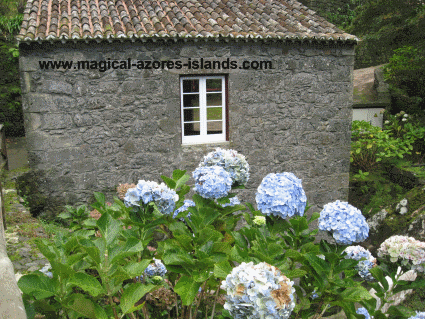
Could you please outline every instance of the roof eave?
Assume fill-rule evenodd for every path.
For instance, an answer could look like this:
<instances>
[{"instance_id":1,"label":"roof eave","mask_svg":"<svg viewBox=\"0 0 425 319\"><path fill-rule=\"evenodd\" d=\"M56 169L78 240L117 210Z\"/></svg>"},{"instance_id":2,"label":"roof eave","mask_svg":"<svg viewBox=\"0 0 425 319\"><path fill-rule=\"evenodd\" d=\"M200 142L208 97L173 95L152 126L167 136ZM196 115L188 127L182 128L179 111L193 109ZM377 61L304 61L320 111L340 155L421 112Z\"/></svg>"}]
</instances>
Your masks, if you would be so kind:
<instances>
[{"instance_id":1,"label":"roof eave","mask_svg":"<svg viewBox=\"0 0 425 319\"><path fill-rule=\"evenodd\" d=\"M199 35L193 36L189 34L181 36L157 35L139 35L134 33L129 36L122 34L114 37L113 35L104 36L98 35L94 37L87 35L83 37L78 37L74 35L70 38L67 36L62 35L60 38L50 35L45 38L37 37L38 38L25 37L19 34L16 38L18 44L23 43L27 44L35 42L41 43L44 42L60 42L64 43L69 42L74 42L74 43L83 41L87 43L91 41L95 41L99 43L104 40L109 42L118 41L122 42L128 40L134 42L138 40L145 42L149 40L156 42L157 40L172 41L176 42L182 40L186 42L191 41L198 42L199 40L212 41L218 42L222 40L226 42L242 40L246 42L254 41L255 42L262 41L267 42L271 41L275 42L280 41L287 42L307 42L345 43L358 44L361 40L354 36L339 36L335 38L323 36L301 36L303 37L289 35L283 36L274 36L268 35L264 36L248 34L247 36L230 34L226 36L218 35L220 36L210 35L205 36Z\"/></svg>"}]
</instances>

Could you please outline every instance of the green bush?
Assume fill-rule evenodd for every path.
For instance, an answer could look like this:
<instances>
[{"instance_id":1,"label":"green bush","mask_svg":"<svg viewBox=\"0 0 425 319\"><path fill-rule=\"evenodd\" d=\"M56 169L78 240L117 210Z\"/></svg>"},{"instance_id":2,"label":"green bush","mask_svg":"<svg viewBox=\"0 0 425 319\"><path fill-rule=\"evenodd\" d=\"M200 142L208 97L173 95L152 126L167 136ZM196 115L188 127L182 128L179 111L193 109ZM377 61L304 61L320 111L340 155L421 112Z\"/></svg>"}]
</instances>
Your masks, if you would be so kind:
<instances>
[{"instance_id":1,"label":"green bush","mask_svg":"<svg viewBox=\"0 0 425 319\"><path fill-rule=\"evenodd\" d=\"M5 132L7 137L14 136L25 136L23 114L21 102L19 70L19 59L18 61L19 51L14 37L19 33L23 18L23 12L26 0L0 0L0 92L0 123L5 124Z\"/></svg>"},{"instance_id":2,"label":"green bush","mask_svg":"<svg viewBox=\"0 0 425 319\"><path fill-rule=\"evenodd\" d=\"M425 27L425 6L421 0L365 0L361 6L357 6L352 24L347 28L347 32L358 35L362 40L356 48L356 55L355 68L362 68L387 63L392 55L392 50L397 49L406 45L417 44L424 44L423 31Z\"/></svg>"},{"instance_id":3,"label":"green bush","mask_svg":"<svg viewBox=\"0 0 425 319\"><path fill-rule=\"evenodd\" d=\"M356 16L356 12L355 8L361 5L365 0L351 0L350 3L346 3L345 6L340 7L336 8L336 12L334 11L330 11L328 5L327 7L325 3L326 9L324 10L319 10L319 14L323 15L326 19L328 21L342 29L346 30L352 23Z\"/></svg>"},{"instance_id":4,"label":"green bush","mask_svg":"<svg viewBox=\"0 0 425 319\"><path fill-rule=\"evenodd\" d=\"M386 79L390 84L391 92L393 100L391 111L394 112L404 111L410 114L419 116L423 120L425 117L423 112L425 108L425 46L421 47L409 45L410 46L404 46L398 49L394 50L394 53L389 62L384 69L384 74Z\"/></svg>"},{"instance_id":5,"label":"green bush","mask_svg":"<svg viewBox=\"0 0 425 319\"><path fill-rule=\"evenodd\" d=\"M311 230L311 223L319 218L320 213L313 213L311 217L299 216L287 219L270 215L265 216L248 203L249 213L244 205L225 206L230 200L231 194L216 200L203 198L197 194L192 197L194 204L174 217L170 215L163 215L153 201L145 203L140 199L136 206L128 207L116 197L114 205L108 206L102 193L95 193L96 202L92 206L102 215L94 224L98 237L79 229L69 234L58 233L53 240L39 239L37 246L50 263L52 272L37 271L19 278L18 286L22 291L28 318L32 319L37 311L51 318L146 318L156 319L167 318L231 318L219 300L224 294L221 284L234 269L235 263L264 262L275 267L291 280L298 279L298 284L294 285L296 293L294 312L298 318L316 318L342 309L349 318L358 318L354 305L358 301L377 319L387 318L376 306L377 302L363 285L375 289L382 306L391 293L387 293L388 283L384 276L391 276L397 291L424 286L425 280L418 280L413 283L401 282L396 279L396 266L387 267L384 263L369 269L375 281L360 281L358 266L360 261L345 258L343 251L348 246L331 244L323 240L319 243L314 243L318 229ZM171 178L162 176L163 181L179 195L176 206L180 208L190 188L186 184L189 178L185 171L175 170ZM282 281L277 289L270 292L274 299L285 305L292 303L293 290ZM162 309L147 307L148 296L160 290L172 303L170 308ZM167 269L166 278L154 277L150 278L145 271L155 257L162 260ZM413 312L409 309L403 311L393 306L389 310L390 318L408 318ZM162 231L168 237L159 243L156 250L148 246L155 231ZM69 214L86 219L85 209L81 208ZM242 217L247 224L236 232L236 223ZM237 289L243 291L249 288L238 285Z\"/></svg>"},{"instance_id":6,"label":"green bush","mask_svg":"<svg viewBox=\"0 0 425 319\"><path fill-rule=\"evenodd\" d=\"M376 127L365 121L353 121L352 126L352 138L350 163L352 163L352 167L366 172L371 170L377 166L380 161L390 162L398 158L403 158L407 155L411 155L414 150L415 146L418 142L422 144L425 134L425 128L416 124L412 124L409 115L402 111L394 116L386 115L390 118L384 122L384 129Z\"/></svg>"}]
</instances>

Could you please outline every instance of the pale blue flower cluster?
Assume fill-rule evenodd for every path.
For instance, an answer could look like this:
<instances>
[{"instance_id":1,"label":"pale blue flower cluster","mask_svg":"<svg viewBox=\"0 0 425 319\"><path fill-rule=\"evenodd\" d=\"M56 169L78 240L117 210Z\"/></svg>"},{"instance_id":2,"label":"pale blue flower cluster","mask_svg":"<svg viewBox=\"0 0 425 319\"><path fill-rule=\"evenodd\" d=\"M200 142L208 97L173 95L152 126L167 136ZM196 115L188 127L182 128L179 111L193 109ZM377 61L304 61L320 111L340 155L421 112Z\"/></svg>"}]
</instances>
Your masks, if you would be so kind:
<instances>
[{"instance_id":1,"label":"pale blue flower cluster","mask_svg":"<svg viewBox=\"0 0 425 319\"><path fill-rule=\"evenodd\" d=\"M173 215L173 218L176 218L178 214L182 212L187 210L189 208L187 207L192 207L196 206L194 202L191 200L184 200L184 202L183 206L182 206L176 210L175 211ZM187 215L188 218L190 218L190 211Z\"/></svg>"},{"instance_id":2,"label":"pale blue flower cluster","mask_svg":"<svg viewBox=\"0 0 425 319\"><path fill-rule=\"evenodd\" d=\"M417 311L415 316L410 317L407 319L425 319L425 312L421 312Z\"/></svg>"},{"instance_id":3,"label":"pale blue flower cluster","mask_svg":"<svg viewBox=\"0 0 425 319\"><path fill-rule=\"evenodd\" d=\"M195 180L195 191L201 196L207 199L216 199L227 196L232 186L232 180L229 173L224 170L221 166L211 166L209 167L199 167L194 171L192 175Z\"/></svg>"},{"instance_id":4,"label":"pale blue flower cluster","mask_svg":"<svg viewBox=\"0 0 425 319\"><path fill-rule=\"evenodd\" d=\"M170 214L174 211L175 207L175 203L178 199L178 196L175 191L170 189L163 183L159 184L155 182L149 181L140 180L135 188L130 188L125 195L124 202L127 207L132 206L140 206L139 203L141 200L145 204L150 202L154 202L157 206L160 212L166 215Z\"/></svg>"},{"instance_id":5,"label":"pale blue flower cluster","mask_svg":"<svg viewBox=\"0 0 425 319\"><path fill-rule=\"evenodd\" d=\"M53 276L52 272L48 271L52 268L51 267L50 263L46 263L44 267L39 270L41 272L50 278L53 278Z\"/></svg>"},{"instance_id":6,"label":"pale blue flower cluster","mask_svg":"<svg viewBox=\"0 0 425 319\"><path fill-rule=\"evenodd\" d=\"M205 156L203 161L199 165L199 167L218 166L224 167L222 168L229 173L233 184L241 185L245 185L249 178L249 165L246 160L245 157L234 150L226 150L218 148L214 151L209 153Z\"/></svg>"},{"instance_id":7,"label":"pale blue flower cluster","mask_svg":"<svg viewBox=\"0 0 425 319\"><path fill-rule=\"evenodd\" d=\"M271 214L282 218L291 217L295 215L302 216L306 206L307 198L302 187L301 179L299 179L292 173L285 172L276 174L272 173L265 176L257 190L256 196L256 200L258 208L263 214L267 215Z\"/></svg>"},{"instance_id":8,"label":"pale blue flower cluster","mask_svg":"<svg viewBox=\"0 0 425 319\"><path fill-rule=\"evenodd\" d=\"M356 311L357 314L364 315L365 319L369 319L374 318L370 316L366 308L362 307L360 309L359 307Z\"/></svg>"},{"instance_id":9,"label":"pale blue flower cluster","mask_svg":"<svg viewBox=\"0 0 425 319\"><path fill-rule=\"evenodd\" d=\"M233 206L241 204L238 198L237 197L236 195L235 197L233 197L229 199L230 203L221 204L222 207L225 208L223 207Z\"/></svg>"},{"instance_id":10,"label":"pale blue flower cluster","mask_svg":"<svg viewBox=\"0 0 425 319\"><path fill-rule=\"evenodd\" d=\"M152 263L145 269L144 274L148 277L152 277L157 276L164 277L167 271L167 270L164 264L160 260L153 258L154 262L155 263ZM143 275L139 276L136 277L136 280L140 280L141 282L143 279Z\"/></svg>"},{"instance_id":11,"label":"pale blue flower cluster","mask_svg":"<svg viewBox=\"0 0 425 319\"><path fill-rule=\"evenodd\" d=\"M346 253L345 258L348 259L361 260L355 268L359 270L359 274L364 280L369 281L375 280L370 271L376 264L376 258L373 257L370 251L360 246L349 246L343 251Z\"/></svg>"},{"instance_id":12,"label":"pale blue flower cluster","mask_svg":"<svg viewBox=\"0 0 425 319\"><path fill-rule=\"evenodd\" d=\"M288 318L295 306L295 303L293 283L275 267L263 262L256 265L252 262L248 263L243 262L237 267L235 267L222 283L221 288L227 290L226 302L224 305L224 309L228 310L235 319L255 319L259 318L282 319Z\"/></svg>"},{"instance_id":13,"label":"pale blue flower cluster","mask_svg":"<svg viewBox=\"0 0 425 319\"><path fill-rule=\"evenodd\" d=\"M364 216L362 215L361 211L348 203L337 200L335 202L326 204L320 213L318 230L331 232L337 244L344 245L350 245L355 242L362 242L368 237L369 231L369 227Z\"/></svg>"}]
</instances>

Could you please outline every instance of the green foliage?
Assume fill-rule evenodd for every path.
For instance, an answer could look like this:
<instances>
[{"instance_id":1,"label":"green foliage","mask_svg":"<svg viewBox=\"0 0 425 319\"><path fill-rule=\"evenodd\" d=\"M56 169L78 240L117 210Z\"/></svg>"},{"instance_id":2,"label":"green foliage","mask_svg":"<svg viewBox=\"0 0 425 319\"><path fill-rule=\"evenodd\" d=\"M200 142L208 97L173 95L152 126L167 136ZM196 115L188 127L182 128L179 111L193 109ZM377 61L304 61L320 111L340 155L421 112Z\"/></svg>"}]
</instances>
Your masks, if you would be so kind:
<instances>
[{"instance_id":1,"label":"green foliage","mask_svg":"<svg viewBox=\"0 0 425 319\"><path fill-rule=\"evenodd\" d=\"M392 50L399 48L405 45L424 43L422 34L425 24L425 6L421 0L365 0L361 6L357 6L354 19L347 31L356 35L362 38L362 42L356 47L356 57L355 68L361 68L387 63L392 55Z\"/></svg>"},{"instance_id":2,"label":"green foliage","mask_svg":"<svg viewBox=\"0 0 425 319\"><path fill-rule=\"evenodd\" d=\"M6 136L17 136L24 135L23 120L23 116L20 93L21 94L18 69L19 65L17 54L17 49L15 45L8 42L2 42L0 39L0 70L3 70L0 73L0 122L5 125Z\"/></svg>"},{"instance_id":3,"label":"green foliage","mask_svg":"<svg viewBox=\"0 0 425 319\"><path fill-rule=\"evenodd\" d=\"M392 108L397 111L402 110L413 115L418 115L423 118L423 110L425 106L425 46L419 46L416 44L414 45L404 46L394 51L394 53L384 70L384 74L390 85L393 100L393 104Z\"/></svg>"},{"instance_id":4,"label":"green foliage","mask_svg":"<svg viewBox=\"0 0 425 319\"><path fill-rule=\"evenodd\" d=\"M69 225L69 228L74 231L76 231L84 228L84 226L88 226L90 223L89 221L85 222L89 217L89 213L87 207L84 205L79 206L78 208L74 208L68 205L66 206L65 207L66 211L58 215L57 217L62 219L68 221ZM94 234L94 231L91 233Z\"/></svg>"},{"instance_id":5,"label":"green foliage","mask_svg":"<svg viewBox=\"0 0 425 319\"><path fill-rule=\"evenodd\" d=\"M15 35L19 33L20 29L23 19L23 15L21 14L17 14L17 15L10 17L4 16L0 16L0 38L2 37L9 41L11 41Z\"/></svg>"},{"instance_id":6,"label":"green foliage","mask_svg":"<svg viewBox=\"0 0 425 319\"><path fill-rule=\"evenodd\" d=\"M166 314L179 319L191 317L232 318L217 299L224 294L220 287L221 283L231 272L236 262L265 262L276 267L291 280L298 279L298 283L295 287L297 296L295 312L298 318L310 318L315 315L343 310L348 318L356 318L354 303L359 301L378 319L381 315L379 309L375 311L376 302L366 289L380 285L362 282L355 267L359 261L344 258L342 251L347 247L330 244L323 240L315 244L316 229L312 230L311 224L320 217L319 213L313 213L310 218L299 216L286 220L273 216L266 216L266 224L259 224L254 221L256 216L264 216L248 202L249 214L244 205L222 207L221 203L228 202L230 195L217 201L203 198L195 194L192 198L196 205L181 213L175 218L161 214L155 204L139 202L140 207L127 207L116 197L114 205L108 206L103 193L94 193L96 201L92 206L102 215L90 229L86 228L87 210L83 205L75 209L68 207L61 217L72 221L73 231L69 234L57 233L53 240L41 239L37 242L38 249L49 261L52 267L52 279L37 271L22 277L18 282L29 318L33 318L36 312L55 318L135 318L140 317L156 319L166 318ZM161 177L179 196L177 207L182 205L189 188L186 184L189 176L184 171L176 170L171 177ZM174 296L175 300L166 311L159 311L148 304L147 296L160 289ZM136 280L150 264L154 256L166 265L167 270L166 279L144 277L142 281ZM385 288L384 275L395 277L393 269L389 270L384 266L373 269L373 275ZM166 234L166 239L159 242L157 250L147 249L152 239L155 230ZM397 285L394 292L413 288L405 282L395 281ZM390 318L406 318L405 313L393 307ZM236 232L236 223L242 216L247 224ZM381 299L388 298L391 294L376 288ZM100 236L95 236L87 230L96 231ZM415 287L425 284L421 280ZM317 292L318 298L312 298Z\"/></svg>"},{"instance_id":7,"label":"green foliage","mask_svg":"<svg viewBox=\"0 0 425 319\"><path fill-rule=\"evenodd\" d=\"M411 155L414 148L414 144L419 140L423 140L425 133L425 128L418 125L414 125L408 121L408 117L404 117L405 112L403 112L386 121L384 129L376 127L365 121L353 121L352 126L351 162L354 167L365 171L369 171L378 165L377 163L383 161L390 161L397 158L403 158L407 154Z\"/></svg>"},{"instance_id":8,"label":"green foliage","mask_svg":"<svg viewBox=\"0 0 425 319\"><path fill-rule=\"evenodd\" d=\"M24 136L23 113L21 104L19 71L19 60L18 62L19 51L15 43L14 38L19 32L23 17L22 13L26 0L0 0L0 91L0 123L5 125L6 136Z\"/></svg>"},{"instance_id":9,"label":"green foliage","mask_svg":"<svg viewBox=\"0 0 425 319\"><path fill-rule=\"evenodd\" d=\"M356 16L356 12L355 8L361 5L365 0L351 0L350 3L346 3L344 7L338 7L335 12L329 10L329 8L323 12L318 12L326 18L326 20L337 26L342 29L347 29L355 18Z\"/></svg>"},{"instance_id":10,"label":"green foliage","mask_svg":"<svg viewBox=\"0 0 425 319\"><path fill-rule=\"evenodd\" d=\"M149 232L149 224L129 230L123 228L124 224L118 217L129 218L127 209L119 204L106 208L99 198L96 207L102 211L102 217L95 223L102 236L94 239L88 239L77 231L65 236L62 232L56 235L53 242L44 239L38 240L37 245L42 254L48 259L52 267L53 278L49 278L39 272L34 273L24 276L19 280L18 284L23 293L29 311L33 305L44 314L54 313L57 319L61 317L61 313L71 318L85 317L92 318L111 318L134 312L141 307L135 305L145 294L159 286L149 283L136 282L134 278L142 273L152 260L152 253L146 248L151 236L145 234ZM81 207L73 211L69 209L70 213L82 215L85 210ZM120 304L116 305L112 298L120 296ZM108 300L108 305L100 305L103 300Z\"/></svg>"}]
</instances>

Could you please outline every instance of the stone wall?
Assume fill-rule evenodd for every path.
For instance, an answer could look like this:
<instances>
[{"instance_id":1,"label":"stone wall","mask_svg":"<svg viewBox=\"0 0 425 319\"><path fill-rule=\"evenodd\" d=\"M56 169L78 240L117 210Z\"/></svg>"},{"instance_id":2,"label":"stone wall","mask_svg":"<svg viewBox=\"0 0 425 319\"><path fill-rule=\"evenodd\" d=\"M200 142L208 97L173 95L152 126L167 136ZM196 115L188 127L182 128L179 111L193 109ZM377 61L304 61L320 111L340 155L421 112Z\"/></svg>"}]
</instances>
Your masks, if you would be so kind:
<instances>
[{"instance_id":1,"label":"stone wall","mask_svg":"<svg viewBox=\"0 0 425 319\"><path fill-rule=\"evenodd\" d=\"M119 183L136 182L141 179L159 181L161 173L170 176L174 168L185 169L191 173L205 155L217 147L232 148L245 155L251 167L251 177L246 189L241 191L240 199L254 201L255 191L264 176L272 172L292 172L302 180L310 203L321 205L337 199L347 200L352 106L352 77L354 58L353 45L331 44L309 44L255 43L177 42L137 43L112 43L20 44L20 61L23 104L30 164L38 173L38 190L50 199L44 204L57 210L57 205L62 202L71 204L86 202L96 190L111 193ZM204 74L228 74L229 125L230 141L221 144L181 146L179 75ZM39 60L96 60L117 59L148 60L193 59L201 58L208 59L257 60L272 60L274 69L270 70L176 70L109 70L103 73L96 70L40 70Z\"/></svg>"}]
</instances>

